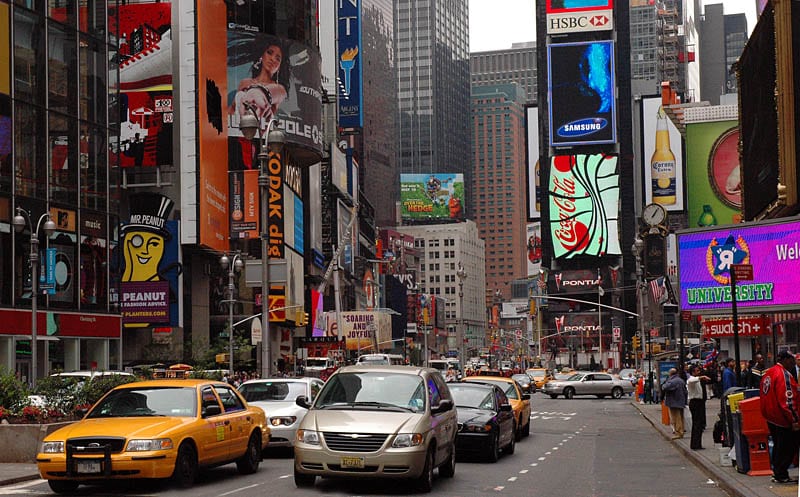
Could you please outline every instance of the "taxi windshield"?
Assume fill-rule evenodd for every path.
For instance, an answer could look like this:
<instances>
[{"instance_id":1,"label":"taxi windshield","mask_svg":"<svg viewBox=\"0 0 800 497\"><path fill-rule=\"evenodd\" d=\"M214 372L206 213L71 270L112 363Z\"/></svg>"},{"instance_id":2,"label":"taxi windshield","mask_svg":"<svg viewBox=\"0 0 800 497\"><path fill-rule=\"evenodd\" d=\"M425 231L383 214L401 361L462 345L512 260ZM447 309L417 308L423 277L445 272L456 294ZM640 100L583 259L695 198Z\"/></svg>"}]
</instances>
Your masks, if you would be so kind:
<instances>
[{"instance_id":1,"label":"taxi windshield","mask_svg":"<svg viewBox=\"0 0 800 497\"><path fill-rule=\"evenodd\" d=\"M161 416L195 417L197 413L197 394L195 388L176 387L172 388L130 388L113 390L88 412L87 418L123 417Z\"/></svg>"}]
</instances>

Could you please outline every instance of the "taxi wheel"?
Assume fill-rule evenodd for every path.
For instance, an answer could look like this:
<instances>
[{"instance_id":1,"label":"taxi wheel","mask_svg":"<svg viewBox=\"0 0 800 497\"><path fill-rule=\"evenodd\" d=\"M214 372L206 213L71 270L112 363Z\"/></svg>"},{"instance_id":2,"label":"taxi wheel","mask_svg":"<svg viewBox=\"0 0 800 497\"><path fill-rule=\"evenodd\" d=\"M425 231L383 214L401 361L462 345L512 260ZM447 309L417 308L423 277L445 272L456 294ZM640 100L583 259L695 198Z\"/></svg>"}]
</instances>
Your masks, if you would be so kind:
<instances>
[{"instance_id":1,"label":"taxi wheel","mask_svg":"<svg viewBox=\"0 0 800 497\"><path fill-rule=\"evenodd\" d=\"M433 473L434 467L433 452L436 447L431 446L426 454L425 464L422 472L415 482L416 489L423 493L427 493L431 492L433 485Z\"/></svg>"},{"instance_id":2,"label":"taxi wheel","mask_svg":"<svg viewBox=\"0 0 800 497\"><path fill-rule=\"evenodd\" d=\"M247 449L244 455L236 461L237 469L240 474L252 474L257 472L261 459L261 447L260 440L257 434L253 433L249 439Z\"/></svg>"},{"instance_id":3,"label":"taxi wheel","mask_svg":"<svg viewBox=\"0 0 800 497\"><path fill-rule=\"evenodd\" d=\"M530 432L531 424L530 419L529 417L528 421L523 429L523 437L527 437L530 436Z\"/></svg>"},{"instance_id":4,"label":"taxi wheel","mask_svg":"<svg viewBox=\"0 0 800 497\"><path fill-rule=\"evenodd\" d=\"M71 493L77 490L79 483L73 481L61 480L48 480L48 484L53 492L60 494L67 493Z\"/></svg>"},{"instance_id":5,"label":"taxi wheel","mask_svg":"<svg viewBox=\"0 0 800 497\"><path fill-rule=\"evenodd\" d=\"M188 443L183 443L179 449L172 478L173 482L179 486L185 488L190 487L194 482L197 476L198 472L197 454L193 446Z\"/></svg>"},{"instance_id":6,"label":"taxi wheel","mask_svg":"<svg viewBox=\"0 0 800 497\"><path fill-rule=\"evenodd\" d=\"M622 388L618 387L614 387L612 390L612 396L614 399L618 399L622 397L623 393L623 392Z\"/></svg>"},{"instance_id":7,"label":"taxi wheel","mask_svg":"<svg viewBox=\"0 0 800 497\"><path fill-rule=\"evenodd\" d=\"M313 487L316 480L316 476L312 474L306 474L298 473L296 468L294 474L294 479L296 487L301 488Z\"/></svg>"},{"instance_id":8,"label":"taxi wheel","mask_svg":"<svg viewBox=\"0 0 800 497\"><path fill-rule=\"evenodd\" d=\"M514 437L515 441L521 441L522 437L522 432L521 423L517 423L515 420L514 427Z\"/></svg>"}]
</instances>

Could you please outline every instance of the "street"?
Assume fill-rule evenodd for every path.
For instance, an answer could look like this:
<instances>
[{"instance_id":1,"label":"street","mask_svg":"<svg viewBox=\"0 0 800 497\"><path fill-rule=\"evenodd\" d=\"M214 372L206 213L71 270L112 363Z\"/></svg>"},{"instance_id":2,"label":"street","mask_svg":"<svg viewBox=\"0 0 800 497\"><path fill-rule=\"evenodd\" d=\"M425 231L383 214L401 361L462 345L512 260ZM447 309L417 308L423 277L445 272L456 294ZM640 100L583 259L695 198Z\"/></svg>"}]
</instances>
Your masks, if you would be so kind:
<instances>
[{"instance_id":1,"label":"street","mask_svg":"<svg viewBox=\"0 0 800 497\"><path fill-rule=\"evenodd\" d=\"M686 496L714 497L727 495L659 435L631 404L630 396L619 400L590 398L554 399L534 393L531 436L518 443L515 454L502 456L496 464L459 460L454 479L435 478L432 496L475 497L488 495L525 496L629 496L633 497ZM364 481L318 480L313 489L297 489L293 481L291 452L271 452L255 475L240 476L233 464L201 472L200 480L190 489L179 489L160 482L122 481L100 486L80 486L79 495L102 496L106 495L143 496L147 495L207 497L228 496L289 496L334 495L353 496L410 494L409 485L400 481ZM37 480L0 488L0 495L52 495L45 481Z\"/></svg>"}]
</instances>

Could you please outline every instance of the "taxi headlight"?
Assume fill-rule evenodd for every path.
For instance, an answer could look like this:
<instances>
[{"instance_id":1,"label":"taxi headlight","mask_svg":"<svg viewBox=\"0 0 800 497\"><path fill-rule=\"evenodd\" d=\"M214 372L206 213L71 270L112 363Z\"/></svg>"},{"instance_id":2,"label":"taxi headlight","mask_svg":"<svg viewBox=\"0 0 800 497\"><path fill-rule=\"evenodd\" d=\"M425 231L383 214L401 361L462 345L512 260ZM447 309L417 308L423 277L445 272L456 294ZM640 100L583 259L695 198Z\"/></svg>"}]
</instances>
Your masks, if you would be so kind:
<instances>
[{"instance_id":1,"label":"taxi headlight","mask_svg":"<svg viewBox=\"0 0 800 497\"><path fill-rule=\"evenodd\" d=\"M319 432L310 430L298 429L297 432L296 441L299 443L303 443L311 445L320 445L320 439Z\"/></svg>"},{"instance_id":2,"label":"taxi headlight","mask_svg":"<svg viewBox=\"0 0 800 497\"><path fill-rule=\"evenodd\" d=\"M419 433L411 433L405 434L401 433L396 436L392 444L392 448L403 448L417 446L421 445L423 443L424 439L423 435Z\"/></svg>"},{"instance_id":3,"label":"taxi headlight","mask_svg":"<svg viewBox=\"0 0 800 497\"><path fill-rule=\"evenodd\" d=\"M269 420L271 426L279 427L280 426L289 426L293 424L298 418L294 416L283 416L281 417L270 417Z\"/></svg>"},{"instance_id":4,"label":"taxi headlight","mask_svg":"<svg viewBox=\"0 0 800 497\"><path fill-rule=\"evenodd\" d=\"M52 453L50 454L59 453L64 453L64 441L51 441L49 442L42 442L40 452L45 453Z\"/></svg>"},{"instance_id":5,"label":"taxi headlight","mask_svg":"<svg viewBox=\"0 0 800 497\"><path fill-rule=\"evenodd\" d=\"M174 448L171 439L165 438L161 439L134 439L129 441L127 447L127 451L131 452L138 451L147 451L168 450Z\"/></svg>"}]
</instances>

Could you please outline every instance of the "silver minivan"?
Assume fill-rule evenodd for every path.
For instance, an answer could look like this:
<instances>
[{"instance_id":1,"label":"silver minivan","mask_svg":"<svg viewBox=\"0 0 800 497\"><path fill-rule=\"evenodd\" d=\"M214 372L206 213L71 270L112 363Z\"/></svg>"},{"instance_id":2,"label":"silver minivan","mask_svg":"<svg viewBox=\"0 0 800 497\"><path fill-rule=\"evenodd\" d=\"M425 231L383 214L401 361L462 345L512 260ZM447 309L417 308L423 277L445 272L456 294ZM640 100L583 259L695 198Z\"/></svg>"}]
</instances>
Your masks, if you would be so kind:
<instances>
[{"instance_id":1,"label":"silver minivan","mask_svg":"<svg viewBox=\"0 0 800 497\"><path fill-rule=\"evenodd\" d=\"M405 365L405 361L403 355L393 354L376 353L374 354L366 354L358 357L356 364L361 365Z\"/></svg>"},{"instance_id":2,"label":"silver minivan","mask_svg":"<svg viewBox=\"0 0 800 497\"><path fill-rule=\"evenodd\" d=\"M294 451L294 480L298 487L313 486L317 477L374 478L407 479L413 481L419 491L431 492L434 472L437 467L439 476L450 478L455 474L455 441L458 429L456 408L448 387L441 375L434 369L409 366L354 366L342 367L328 379L312 405L304 398L297 398L297 404L310 408L298 428Z\"/></svg>"}]
</instances>

